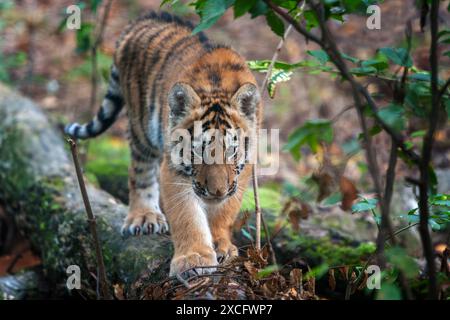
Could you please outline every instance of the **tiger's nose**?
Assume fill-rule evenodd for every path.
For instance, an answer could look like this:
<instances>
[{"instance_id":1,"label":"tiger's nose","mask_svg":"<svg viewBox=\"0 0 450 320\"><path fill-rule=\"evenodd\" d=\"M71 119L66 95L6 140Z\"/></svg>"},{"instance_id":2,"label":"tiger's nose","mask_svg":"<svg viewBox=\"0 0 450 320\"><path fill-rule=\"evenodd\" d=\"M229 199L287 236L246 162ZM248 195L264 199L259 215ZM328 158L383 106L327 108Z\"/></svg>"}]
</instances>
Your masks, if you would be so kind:
<instances>
[{"instance_id":1,"label":"tiger's nose","mask_svg":"<svg viewBox=\"0 0 450 320\"><path fill-rule=\"evenodd\" d=\"M226 194L227 193L223 190L219 189L217 189L214 191L208 189L209 194L214 197L221 198L223 198Z\"/></svg>"}]
</instances>

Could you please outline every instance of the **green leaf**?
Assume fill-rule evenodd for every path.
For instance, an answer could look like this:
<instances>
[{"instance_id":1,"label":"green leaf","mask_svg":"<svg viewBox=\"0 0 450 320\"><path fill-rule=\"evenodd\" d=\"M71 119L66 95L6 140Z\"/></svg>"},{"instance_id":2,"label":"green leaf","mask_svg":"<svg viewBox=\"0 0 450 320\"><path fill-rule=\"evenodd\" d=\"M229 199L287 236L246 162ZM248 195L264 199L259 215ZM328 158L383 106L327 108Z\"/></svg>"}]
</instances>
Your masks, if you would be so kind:
<instances>
[{"instance_id":1,"label":"green leaf","mask_svg":"<svg viewBox=\"0 0 450 320\"><path fill-rule=\"evenodd\" d=\"M94 14L97 10L102 1L103 0L90 0L90 7L93 13L94 11Z\"/></svg>"},{"instance_id":2,"label":"green leaf","mask_svg":"<svg viewBox=\"0 0 450 320\"><path fill-rule=\"evenodd\" d=\"M285 82L290 80L292 73L291 71L286 72L282 70L273 70L272 74L269 79L268 81L267 88L269 95L273 99L275 95L276 85L281 82Z\"/></svg>"},{"instance_id":3,"label":"green leaf","mask_svg":"<svg viewBox=\"0 0 450 320\"><path fill-rule=\"evenodd\" d=\"M364 67L373 67L380 71L387 69L389 66L387 57L382 54L378 53L374 58L367 60L361 62L361 66Z\"/></svg>"},{"instance_id":4,"label":"green leaf","mask_svg":"<svg viewBox=\"0 0 450 320\"><path fill-rule=\"evenodd\" d=\"M356 64L360 62L360 60L358 58L352 57L342 52L340 53L342 57L343 59L344 57L344 59Z\"/></svg>"},{"instance_id":5,"label":"green leaf","mask_svg":"<svg viewBox=\"0 0 450 320\"><path fill-rule=\"evenodd\" d=\"M393 283L389 283L383 282L380 289L377 293L377 295L376 299L379 300L401 300L402 298L401 292L397 285Z\"/></svg>"},{"instance_id":6,"label":"green leaf","mask_svg":"<svg viewBox=\"0 0 450 320\"><path fill-rule=\"evenodd\" d=\"M397 131L399 131L403 130L405 126L404 119L404 109L402 106L395 104L389 104L388 106L378 111L378 116L390 127Z\"/></svg>"},{"instance_id":7,"label":"green leaf","mask_svg":"<svg viewBox=\"0 0 450 320\"><path fill-rule=\"evenodd\" d=\"M431 205L439 206L443 206L450 207L450 195L446 194L437 194L433 196L431 196L429 201Z\"/></svg>"},{"instance_id":8,"label":"green leaf","mask_svg":"<svg viewBox=\"0 0 450 320\"><path fill-rule=\"evenodd\" d=\"M262 209L270 210L276 213L280 212L282 208L281 200L281 196L280 192L271 187L265 186L261 186L259 189L260 205ZM244 193L241 207L241 211L255 211L254 200L254 195L252 190L248 189Z\"/></svg>"},{"instance_id":9,"label":"green leaf","mask_svg":"<svg viewBox=\"0 0 450 320\"><path fill-rule=\"evenodd\" d=\"M303 14L303 16L306 22L306 29L309 31L313 28L318 26L319 22L319 21L314 11L310 10L305 10Z\"/></svg>"},{"instance_id":10,"label":"green leaf","mask_svg":"<svg viewBox=\"0 0 450 320\"><path fill-rule=\"evenodd\" d=\"M443 226L434 219L430 218L429 221L428 220L430 226L433 231L438 231L443 229Z\"/></svg>"},{"instance_id":11,"label":"green leaf","mask_svg":"<svg viewBox=\"0 0 450 320\"><path fill-rule=\"evenodd\" d=\"M240 17L244 15L255 5L258 0L236 0L234 6L234 17L236 18Z\"/></svg>"},{"instance_id":12,"label":"green leaf","mask_svg":"<svg viewBox=\"0 0 450 320\"><path fill-rule=\"evenodd\" d=\"M258 0L256 3L249 11L250 14L252 19L262 15L265 15L269 10L269 9L266 3L262 0Z\"/></svg>"},{"instance_id":13,"label":"green leaf","mask_svg":"<svg viewBox=\"0 0 450 320\"><path fill-rule=\"evenodd\" d=\"M279 36L282 37L284 36L285 27L283 21L272 11L270 11L266 13L266 20L272 31Z\"/></svg>"},{"instance_id":14,"label":"green leaf","mask_svg":"<svg viewBox=\"0 0 450 320\"><path fill-rule=\"evenodd\" d=\"M256 276L259 280L260 279L264 278L270 275L278 270L278 266L276 265L270 265L264 268L259 271L258 272Z\"/></svg>"},{"instance_id":15,"label":"green leaf","mask_svg":"<svg viewBox=\"0 0 450 320\"><path fill-rule=\"evenodd\" d=\"M450 119L450 99L446 99L444 102L447 115L448 119Z\"/></svg>"},{"instance_id":16,"label":"green leaf","mask_svg":"<svg viewBox=\"0 0 450 320\"><path fill-rule=\"evenodd\" d=\"M367 8L369 5L377 3L377 0L342 0L342 4L345 9L346 13L357 13L365 15L366 14Z\"/></svg>"},{"instance_id":17,"label":"green leaf","mask_svg":"<svg viewBox=\"0 0 450 320\"><path fill-rule=\"evenodd\" d=\"M432 165L430 165L428 169L429 173L430 190L432 194L438 193L437 192L438 179L435 171Z\"/></svg>"},{"instance_id":18,"label":"green leaf","mask_svg":"<svg viewBox=\"0 0 450 320\"><path fill-rule=\"evenodd\" d=\"M342 200L342 196L340 192L336 192L327 197L322 201L322 205L327 206L333 206L340 202Z\"/></svg>"},{"instance_id":19,"label":"green leaf","mask_svg":"<svg viewBox=\"0 0 450 320\"><path fill-rule=\"evenodd\" d=\"M420 130L413 132L411 135L412 138L421 137L425 136L425 135L427 131L425 130Z\"/></svg>"},{"instance_id":20,"label":"green leaf","mask_svg":"<svg viewBox=\"0 0 450 320\"><path fill-rule=\"evenodd\" d=\"M298 128L292 133L289 135L287 144L282 149L290 151L295 160L299 160L301 156L300 149L303 145L308 145L313 152L316 152L320 142L331 143L333 139L333 129L330 121L325 119L317 119L313 120L305 121L304 125Z\"/></svg>"},{"instance_id":21,"label":"green leaf","mask_svg":"<svg viewBox=\"0 0 450 320\"><path fill-rule=\"evenodd\" d=\"M296 9L298 5L298 1L292 0L273 0L272 2L277 5L290 11Z\"/></svg>"},{"instance_id":22,"label":"green leaf","mask_svg":"<svg viewBox=\"0 0 450 320\"><path fill-rule=\"evenodd\" d=\"M419 273L419 269L417 264L413 258L409 256L403 248L399 247L391 247L386 249L385 254L388 261L399 270L403 271L404 275L409 279L415 278Z\"/></svg>"},{"instance_id":23,"label":"green leaf","mask_svg":"<svg viewBox=\"0 0 450 320\"><path fill-rule=\"evenodd\" d=\"M430 73L426 72L422 72L420 73L415 73L408 75L408 78L414 80L424 81L429 82L431 81L431 77Z\"/></svg>"},{"instance_id":24,"label":"green leaf","mask_svg":"<svg viewBox=\"0 0 450 320\"><path fill-rule=\"evenodd\" d=\"M303 60L292 64L284 62L279 61L275 61L274 65L274 69L289 71L299 68L306 67L311 67L311 68L319 66L321 64L315 60ZM267 71L271 63L271 60L251 60L246 62L251 70L263 72Z\"/></svg>"},{"instance_id":25,"label":"green leaf","mask_svg":"<svg viewBox=\"0 0 450 320\"><path fill-rule=\"evenodd\" d=\"M357 138L353 138L345 142L341 145L342 149L346 155L349 155L354 154L361 150L361 146Z\"/></svg>"},{"instance_id":26,"label":"green leaf","mask_svg":"<svg viewBox=\"0 0 450 320\"><path fill-rule=\"evenodd\" d=\"M357 203L353 204L352 208L352 213L368 211L375 209L377 205L378 201L377 199L373 198L369 199L364 199Z\"/></svg>"},{"instance_id":27,"label":"green leaf","mask_svg":"<svg viewBox=\"0 0 450 320\"><path fill-rule=\"evenodd\" d=\"M366 76L371 75L377 73L377 69L376 68L372 66L367 66L369 67L361 67L351 68L350 71L353 74L357 76Z\"/></svg>"},{"instance_id":28,"label":"green leaf","mask_svg":"<svg viewBox=\"0 0 450 320\"><path fill-rule=\"evenodd\" d=\"M329 266L327 263L323 263L311 269L305 276L306 279L308 279L312 277L319 279L323 277L328 271L329 270Z\"/></svg>"},{"instance_id":29,"label":"green leaf","mask_svg":"<svg viewBox=\"0 0 450 320\"><path fill-rule=\"evenodd\" d=\"M407 67L409 68L413 66L412 58L408 52L405 48L397 48L385 47L378 50L394 63L401 66Z\"/></svg>"},{"instance_id":30,"label":"green leaf","mask_svg":"<svg viewBox=\"0 0 450 320\"><path fill-rule=\"evenodd\" d=\"M252 236L248 231L243 228L241 228L241 232L244 237L251 241L253 241L254 240Z\"/></svg>"},{"instance_id":31,"label":"green leaf","mask_svg":"<svg viewBox=\"0 0 450 320\"><path fill-rule=\"evenodd\" d=\"M197 13L200 15L201 19L200 23L195 27L192 33L195 34L201 31L209 28L216 23L225 12L234 2L234 0L225 0L203 1L199 0L194 3Z\"/></svg>"},{"instance_id":32,"label":"green leaf","mask_svg":"<svg viewBox=\"0 0 450 320\"><path fill-rule=\"evenodd\" d=\"M327 53L323 50L307 50L307 54L314 57L315 58L322 64L324 64L329 61L329 57Z\"/></svg>"},{"instance_id":33,"label":"green leaf","mask_svg":"<svg viewBox=\"0 0 450 320\"><path fill-rule=\"evenodd\" d=\"M85 53L90 49L92 41L92 34L94 27L91 23L82 23L76 33L76 51L80 53Z\"/></svg>"}]
</instances>

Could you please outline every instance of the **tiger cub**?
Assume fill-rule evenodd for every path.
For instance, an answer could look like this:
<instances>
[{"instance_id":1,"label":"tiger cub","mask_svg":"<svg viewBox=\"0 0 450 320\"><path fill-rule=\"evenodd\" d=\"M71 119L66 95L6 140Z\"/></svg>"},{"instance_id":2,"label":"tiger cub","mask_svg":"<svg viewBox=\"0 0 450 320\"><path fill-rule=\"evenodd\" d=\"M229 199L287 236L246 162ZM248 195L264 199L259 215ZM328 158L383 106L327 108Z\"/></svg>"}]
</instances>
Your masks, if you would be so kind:
<instances>
[{"instance_id":1,"label":"tiger cub","mask_svg":"<svg viewBox=\"0 0 450 320\"><path fill-rule=\"evenodd\" d=\"M212 129L224 134L230 130L240 130L241 134L253 134L259 128L262 110L259 91L254 77L241 56L226 46L213 45L203 33L192 35L192 25L166 13L157 14L153 12L131 24L126 28L117 42L108 88L100 109L92 121L83 125L75 123L66 126L65 133L75 138L85 139L99 135L112 125L125 104L129 123L129 141L131 153L131 164L129 168L130 208L122 228L122 233L134 235L168 232L170 226L174 249L174 254L170 268L171 275L187 272L206 273L214 270L213 266L226 259L237 255L238 251L231 241L231 228L240 208L242 197L251 175L251 165L248 160L254 152L255 139L245 138L244 147L215 140L220 147L211 151L217 161L207 163L198 161L174 161L173 156L178 154L179 145L170 136L179 129L195 135L195 124L201 136ZM199 148L190 151L184 159L193 160L206 148L204 139Z\"/></svg>"}]
</instances>

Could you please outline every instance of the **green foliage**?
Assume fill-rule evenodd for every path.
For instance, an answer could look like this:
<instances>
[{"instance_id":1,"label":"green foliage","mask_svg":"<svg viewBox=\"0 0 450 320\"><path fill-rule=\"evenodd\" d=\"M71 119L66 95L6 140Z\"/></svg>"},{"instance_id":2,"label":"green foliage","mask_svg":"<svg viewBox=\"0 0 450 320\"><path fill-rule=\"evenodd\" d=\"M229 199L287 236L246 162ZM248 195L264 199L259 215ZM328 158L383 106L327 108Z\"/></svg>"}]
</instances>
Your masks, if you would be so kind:
<instances>
[{"instance_id":1,"label":"green foliage","mask_svg":"<svg viewBox=\"0 0 450 320\"><path fill-rule=\"evenodd\" d=\"M300 148L305 145L309 146L312 151L316 152L320 143L323 142L327 143L331 143L333 139L333 129L331 123L331 121L323 119L315 119L306 121L304 125L298 128L288 137L288 141L283 149L291 152L295 160L299 160L301 156L301 152Z\"/></svg>"},{"instance_id":2,"label":"green foliage","mask_svg":"<svg viewBox=\"0 0 450 320\"><path fill-rule=\"evenodd\" d=\"M259 187L260 205L262 209L269 210L275 213L279 213L282 208L281 194L276 188L268 186L263 186ZM241 211L253 211L255 210L253 190L247 189L244 194L242 203L241 207Z\"/></svg>"},{"instance_id":3,"label":"green foliage","mask_svg":"<svg viewBox=\"0 0 450 320\"><path fill-rule=\"evenodd\" d=\"M375 251L375 244L370 242L356 245L341 243L335 243L327 237L316 239L310 238L297 233L291 232L286 243L282 243L287 249L297 251L300 257L308 257L311 264L319 267L316 271L324 270L321 266L322 265L333 267L343 265L360 265L362 261Z\"/></svg>"},{"instance_id":4,"label":"green foliage","mask_svg":"<svg viewBox=\"0 0 450 320\"><path fill-rule=\"evenodd\" d=\"M282 70L273 70L271 76L269 77L268 82L267 89L270 97L274 99L276 87L277 83L289 81L292 74L292 72L288 71L287 72Z\"/></svg>"},{"instance_id":5,"label":"green foliage","mask_svg":"<svg viewBox=\"0 0 450 320\"><path fill-rule=\"evenodd\" d=\"M234 6L234 17L237 18L242 16L246 14L258 1L259 0L236 0Z\"/></svg>"},{"instance_id":6,"label":"green foliage","mask_svg":"<svg viewBox=\"0 0 450 320\"><path fill-rule=\"evenodd\" d=\"M12 81L10 74L12 70L13 70L22 66L26 63L27 59L27 54L24 52L19 52L8 55L6 55L2 52L0 50L0 82L11 83Z\"/></svg>"},{"instance_id":7,"label":"green foliage","mask_svg":"<svg viewBox=\"0 0 450 320\"><path fill-rule=\"evenodd\" d=\"M403 248L399 247L391 247L386 249L385 254L387 261L391 263L393 267L403 272L406 278L411 279L417 277L419 274L419 268L415 260L407 254L407 253Z\"/></svg>"},{"instance_id":8,"label":"green foliage","mask_svg":"<svg viewBox=\"0 0 450 320\"><path fill-rule=\"evenodd\" d=\"M94 26L92 23L88 22L85 22L81 23L80 27L81 28L76 31L76 51L79 53L84 53L88 52L91 47L93 43L93 34Z\"/></svg>"},{"instance_id":9,"label":"green foliage","mask_svg":"<svg viewBox=\"0 0 450 320\"><path fill-rule=\"evenodd\" d=\"M405 111L403 107L399 105L392 103L386 107L379 110L378 113L379 117L384 120L386 124L392 128L397 131L400 131L405 129L405 120L404 113Z\"/></svg>"},{"instance_id":10,"label":"green foliage","mask_svg":"<svg viewBox=\"0 0 450 320\"><path fill-rule=\"evenodd\" d=\"M272 31L279 36L283 38L284 34L285 29L283 21L272 11L268 11L266 14L266 20Z\"/></svg>"},{"instance_id":11,"label":"green foliage","mask_svg":"<svg viewBox=\"0 0 450 320\"><path fill-rule=\"evenodd\" d=\"M325 51L321 50L307 50L307 53L312 56L316 58L320 63L320 64L324 65L325 64L330 60L328 55Z\"/></svg>"},{"instance_id":12,"label":"green foliage","mask_svg":"<svg viewBox=\"0 0 450 320\"><path fill-rule=\"evenodd\" d=\"M363 199L352 206L352 211L353 213L367 211L373 210L377 207L378 201L377 199L373 198L369 199Z\"/></svg>"},{"instance_id":13,"label":"green foliage","mask_svg":"<svg viewBox=\"0 0 450 320\"><path fill-rule=\"evenodd\" d=\"M128 200L128 168L130 161L130 155L128 145L126 141L117 138L106 136L102 136L93 143L88 143L88 156L85 168L87 178L92 182L98 185L126 203Z\"/></svg>"},{"instance_id":14,"label":"green foliage","mask_svg":"<svg viewBox=\"0 0 450 320\"><path fill-rule=\"evenodd\" d=\"M193 3L193 5L198 15L200 16L201 20L199 25L197 25L193 31L194 34L209 28L216 23L225 12L234 2L234 0L218 0L212 1L202 0L198 0Z\"/></svg>"},{"instance_id":15,"label":"green foliage","mask_svg":"<svg viewBox=\"0 0 450 320\"><path fill-rule=\"evenodd\" d=\"M0 81L5 83L12 84L11 71L24 66L27 60L27 53L20 51L8 54L4 53L2 49L3 45L3 40L4 39L0 38ZM3 30L8 24L7 20L3 19L3 15L4 15L11 10L14 9L14 2L9 0L0 2L0 32L4 31Z\"/></svg>"},{"instance_id":16,"label":"green foliage","mask_svg":"<svg viewBox=\"0 0 450 320\"><path fill-rule=\"evenodd\" d=\"M268 266L258 271L257 276L258 279L264 278L270 275L275 272L279 269L279 267L275 265L268 265Z\"/></svg>"},{"instance_id":17,"label":"green foliage","mask_svg":"<svg viewBox=\"0 0 450 320\"><path fill-rule=\"evenodd\" d=\"M404 48L394 48L385 47L378 50L387 57L388 57L390 61L397 65L403 66L408 68L412 67L413 64L411 56L410 56L408 51Z\"/></svg>"},{"instance_id":18,"label":"green foliage","mask_svg":"<svg viewBox=\"0 0 450 320\"><path fill-rule=\"evenodd\" d=\"M80 65L74 68L67 74L67 78L70 80L81 78L90 78L93 71L92 68L92 63L88 60L84 60ZM109 73L112 62L112 58L109 56L102 53L97 53L97 67L99 72L104 80L108 81Z\"/></svg>"},{"instance_id":19,"label":"green foliage","mask_svg":"<svg viewBox=\"0 0 450 320\"><path fill-rule=\"evenodd\" d=\"M390 282L392 283L383 283L380 289L377 293L376 299L379 300L401 300L402 297L401 292L397 284Z\"/></svg>"}]
</instances>

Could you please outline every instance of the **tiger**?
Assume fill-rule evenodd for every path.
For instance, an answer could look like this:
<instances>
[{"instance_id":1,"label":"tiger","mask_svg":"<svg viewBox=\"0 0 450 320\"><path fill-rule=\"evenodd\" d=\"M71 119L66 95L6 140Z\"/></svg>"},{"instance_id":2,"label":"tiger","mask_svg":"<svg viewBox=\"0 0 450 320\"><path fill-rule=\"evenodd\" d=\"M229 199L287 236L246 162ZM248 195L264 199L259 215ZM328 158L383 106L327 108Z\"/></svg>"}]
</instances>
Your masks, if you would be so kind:
<instances>
[{"instance_id":1,"label":"tiger","mask_svg":"<svg viewBox=\"0 0 450 320\"><path fill-rule=\"evenodd\" d=\"M112 125L125 104L128 123L128 137L131 156L128 181L129 189L129 211L124 221L121 231L124 236L170 233L174 248L173 256L170 265L170 275L212 273L220 263L238 255L238 249L232 242L232 228L240 209L244 193L251 178L253 164L248 160L255 152L256 139L245 139L244 147L233 153L231 161L208 163L188 162L177 163L171 158L178 144L169 138L177 130L182 129L192 133L196 122L202 134L211 129L221 132L236 128L245 135L255 134L261 123L262 111L261 95L256 80L244 58L229 46L212 43L203 32L194 33L192 24L178 17L165 12L158 13L153 11L131 23L125 28L117 41L109 78L108 87L98 112L92 120L85 124L72 123L65 126L65 133L76 139L87 139L100 135ZM230 151L225 147L214 155L223 160Z\"/></svg>"}]
</instances>

